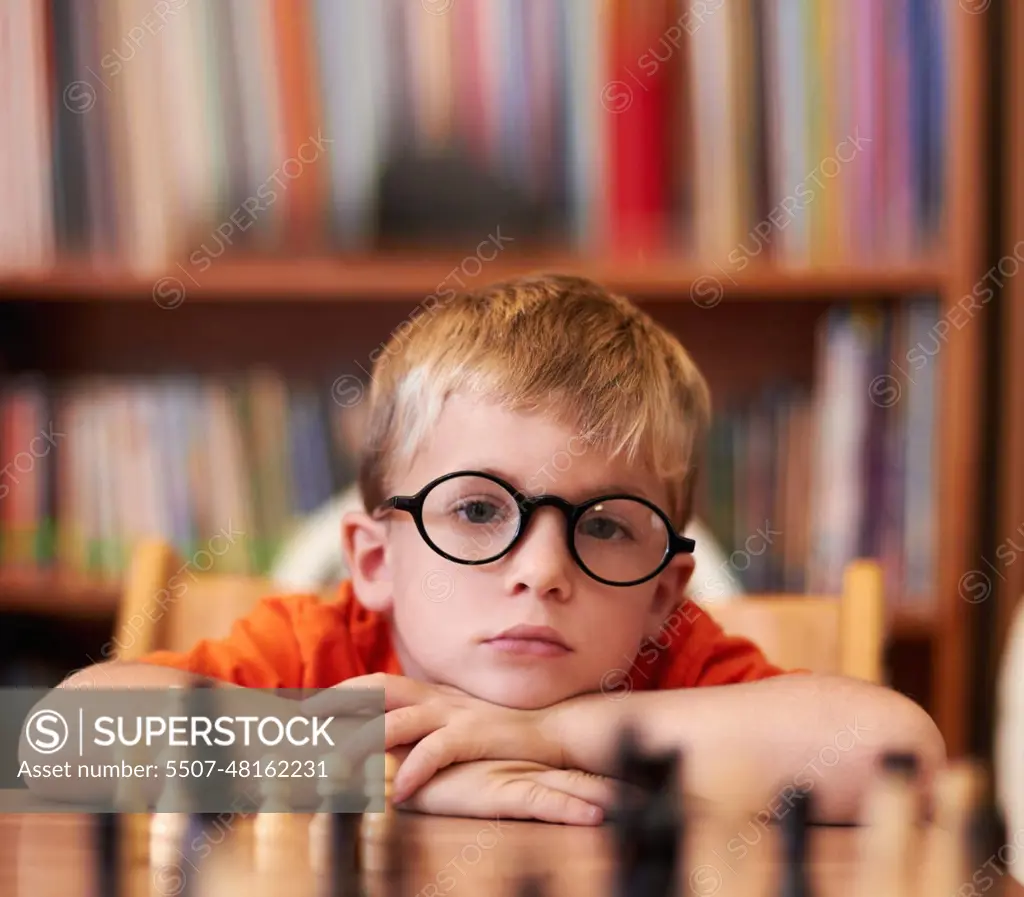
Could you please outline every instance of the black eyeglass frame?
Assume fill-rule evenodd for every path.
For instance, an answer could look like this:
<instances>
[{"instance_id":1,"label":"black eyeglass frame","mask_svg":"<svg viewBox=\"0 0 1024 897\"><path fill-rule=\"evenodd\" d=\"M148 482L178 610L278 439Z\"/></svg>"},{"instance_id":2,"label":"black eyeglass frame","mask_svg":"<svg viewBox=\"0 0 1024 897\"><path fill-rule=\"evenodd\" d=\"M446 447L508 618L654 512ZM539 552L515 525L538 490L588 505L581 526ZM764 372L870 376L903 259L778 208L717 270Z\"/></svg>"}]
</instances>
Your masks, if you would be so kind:
<instances>
[{"instance_id":1,"label":"black eyeglass frame","mask_svg":"<svg viewBox=\"0 0 1024 897\"><path fill-rule=\"evenodd\" d=\"M566 519L566 540L571 555L579 567L589 576L597 581L611 586L628 587L644 583L661 573L676 555L694 553L695 540L678 534L665 512L652 502L642 497L624 493L606 494L575 504L555 494L525 495L510 483L492 474L471 470L459 470L441 476L428 483L413 495L398 495L388 498L374 509L374 515L393 509L407 512L411 515L422 538L439 555L455 563L472 566L493 563L506 555L521 541L535 512L541 507L552 506L561 510ZM427 496L436 487L448 479L471 476L492 481L510 494L515 500L520 512L517 530L508 545L494 556L479 560L468 560L454 556L441 549L429 536L423 521L423 507ZM655 513L664 522L669 538L665 552L657 568L642 578L627 582L617 582L600 577L588 568L577 551L574 537L575 527L587 510L598 504L617 499L626 499L641 503Z\"/></svg>"}]
</instances>

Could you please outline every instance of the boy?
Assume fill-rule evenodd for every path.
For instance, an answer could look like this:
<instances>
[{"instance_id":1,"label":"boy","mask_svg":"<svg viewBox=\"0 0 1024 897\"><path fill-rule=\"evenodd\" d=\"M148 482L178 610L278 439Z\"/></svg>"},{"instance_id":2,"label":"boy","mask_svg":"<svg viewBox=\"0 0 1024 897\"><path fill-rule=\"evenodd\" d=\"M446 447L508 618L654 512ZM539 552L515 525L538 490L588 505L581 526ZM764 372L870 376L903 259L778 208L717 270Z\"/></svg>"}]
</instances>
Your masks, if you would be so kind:
<instances>
[{"instance_id":1,"label":"boy","mask_svg":"<svg viewBox=\"0 0 1024 897\"><path fill-rule=\"evenodd\" d=\"M860 682L778 669L751 642L728 636L683 594L693 570L692 543L679 535L691 516L698 452L710 417L707 385L678 341L631 303L582 278L546 276L517 280L453 299L415 319L407 336L393 336L375 367L360 484L368 512L345 516L340 534L351 577L333 604L309 598L267 598L223 640L202 642L185 654L157 652L138 664L107 663L76 673L64 686L98 683L120 687L180 685L198 674L243 687L327 689L309 700L310 708L326 713L337 693L328 688L385 687L387 747L404 758L395 783L395 800L425 812L529 818L583 824L599 822L610 800L616 742L627 721L650 748L683 747L689 790L713 798L724 794L740 766L755 774L750 788L766 797L814 787L818 814L826 821L853 821L881 750L912 750L920 756L926 781L944 758L944 744L934 724L916 704L889 690Z\"/></svg>"}]
</instances>

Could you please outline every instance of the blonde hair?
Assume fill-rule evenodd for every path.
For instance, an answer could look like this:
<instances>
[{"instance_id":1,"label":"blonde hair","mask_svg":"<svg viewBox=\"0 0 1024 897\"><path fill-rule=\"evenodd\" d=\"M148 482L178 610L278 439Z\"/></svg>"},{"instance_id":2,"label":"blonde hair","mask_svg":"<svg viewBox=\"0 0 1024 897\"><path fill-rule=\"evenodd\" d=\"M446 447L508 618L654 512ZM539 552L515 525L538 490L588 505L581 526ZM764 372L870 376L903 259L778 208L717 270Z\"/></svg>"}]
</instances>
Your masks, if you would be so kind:
<instances>
[{"instance_id":1,"label":"blonde hair","mask_svg":"<svg viewBox=\"0 0 1024 897\"><path fill-rule=\"evenodd\" d=\"M388 475L411 462L451 394L470 393L514 411L540 411L562 425L576 430L589 447L646 467L664 484L670 501L666 511L680 531L692 516L694 483L710 415L709 391L702 376L678 340L626 298L612 294L587 278L542 275L520 278L451 297L449 301L429 306L393 333L374 365L359 482L367 512L389 497Z\"/></svg>"}]
</instances>

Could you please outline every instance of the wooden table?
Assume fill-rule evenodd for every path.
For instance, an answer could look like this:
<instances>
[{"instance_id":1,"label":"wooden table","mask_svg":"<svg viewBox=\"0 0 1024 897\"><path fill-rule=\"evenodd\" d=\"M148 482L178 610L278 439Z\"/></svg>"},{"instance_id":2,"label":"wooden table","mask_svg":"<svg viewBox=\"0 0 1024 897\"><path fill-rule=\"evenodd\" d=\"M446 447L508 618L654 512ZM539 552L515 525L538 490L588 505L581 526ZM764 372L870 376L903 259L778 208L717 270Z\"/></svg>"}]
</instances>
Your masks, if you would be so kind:
<instances>
[{"instance_id":1,"label":"wooden table","mask_svg":"<svg viewBox=\"0 0 1024 897\"><path fill-rule=\"evenodd\" d=\"M609 828L578 828L537 823L436 817L401 814L408 851L402 897L496 897L514 894L521 875L533 867L550 877L548 895L611 896L614 864ZM90 842L90 817L82 815L0 814L0 897L94 897L92 870L96 858ZM188 895L261 897L317 894L316 880L303 857L278 874L253 871L251 820L236 820L209 834L209 852L200 873L183 863L182 872L175 869L152 870L144 857L133 862L125 897L178 897L189 884ZM741 829L710 821L694 823L678 894L698 897L775 896L780 868L776 830L752 824ZM852 897L858 868L858 828L812 828L810 874L815 897ZM1006 875L982 894L1024 896L1024 889ZM384 874L368 874L364 880L370 897L391 897ZM302 839L309 816L295 816L297 837ZM918 897L956 897L957 889L948 894L926 895L921 891Z\"/></svg>"}]
</instances>

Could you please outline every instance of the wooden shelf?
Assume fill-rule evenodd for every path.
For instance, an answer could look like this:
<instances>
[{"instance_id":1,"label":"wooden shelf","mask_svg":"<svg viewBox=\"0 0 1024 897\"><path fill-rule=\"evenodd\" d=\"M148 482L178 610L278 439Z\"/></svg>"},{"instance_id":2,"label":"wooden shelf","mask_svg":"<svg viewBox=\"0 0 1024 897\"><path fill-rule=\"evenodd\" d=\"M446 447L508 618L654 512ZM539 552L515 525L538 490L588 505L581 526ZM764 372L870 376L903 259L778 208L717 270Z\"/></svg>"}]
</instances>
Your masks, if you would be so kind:
<instances>
[{"instance_id":1,"label":"wooden shelf","mask_svg":"<svg viewBox=\"0 0 1024 897\"><path fill-rule=\"evenodd\" d=\"M914 640L921 641L931 639L935 631L934 617L923 611L904 609L897 609L892 614L890 620L890 628L893 635L904 640Z\"/></svg>"},{"instance_id":2,"label":"wooden shelf","mask_svg":"<svg viewBox=\"0 0 1024 897\"><path fill-rule=\"evenodd\" d=\"M122 587L119 581L105 581L75 573L14 568L0 568L0 613L26 613L65 618L91 618L111 616L116 612Z\"/></svg>"},{"instance_id":3,"label":"wooden shelf","mask_svg":"<svg viewBox=\"0 0 1024 897\"><path fill-rule=\"evenodd\" d=\"M79 574L14 568L0 568L0 614L20 612L67 619L84 618L113 617L116 612L123 585L117 580L101 580ZM901 639L925 640L931 638L933 631L932 619L923 613L898 611L891 617L890 626L893 635Z\"/></svg>"},{"instance_id":4,"label":"wooden shelf","mask_svg":"<svg viewBox=\"0 0 1024 897\"><path fill-rule=\"evenodd\" d=\"M672 300L689 299L701 307L714 307L722 298L743 299L875 298L944 289L948 272L942 260L923 260L914 264L877 267L833 267L805 269L749 266L739 273L713 264L701 267L689 262L662 258L592 257L561 253L515 254L508 252L490 262L479 263L473 256L439 252L431 254L382 254L367 256L294 258L258 257L222 260L201 273L185 264L170 267L163 274L146 277L114 270L99 270L85 264L66 264L51 270L0 273L0 299L155 302L169 308L185 302L294 300L335 301L359 299L395 299L424 298L450 287L458 290L460 278L468 288L538 271L584 275L635 298Z\"/></svg>"}]
</instances>

